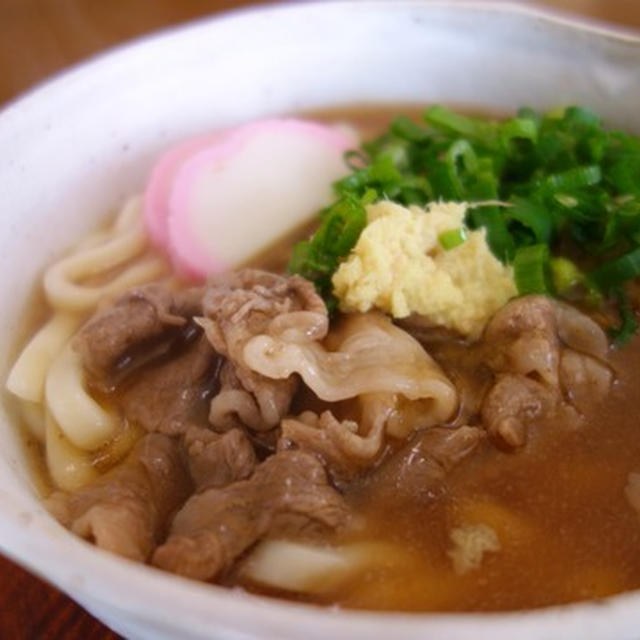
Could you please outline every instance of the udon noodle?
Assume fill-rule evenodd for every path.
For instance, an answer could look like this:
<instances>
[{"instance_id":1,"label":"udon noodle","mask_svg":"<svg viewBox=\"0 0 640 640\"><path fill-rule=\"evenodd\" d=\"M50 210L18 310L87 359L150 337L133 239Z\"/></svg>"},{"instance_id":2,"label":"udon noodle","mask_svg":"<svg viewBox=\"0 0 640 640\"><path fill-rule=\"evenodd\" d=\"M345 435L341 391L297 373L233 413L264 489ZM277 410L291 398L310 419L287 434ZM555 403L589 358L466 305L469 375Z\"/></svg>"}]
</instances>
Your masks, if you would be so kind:
<instances>
[{"instance_id":1,"label":"udon noodle","mask_svg":"<svg viewBox=\"0 0 640 640\"><path fill-rule=\"evenodd\" d=\"M56 485L65 490L73 490L93 480L97 475L95 464L97 457L117 460L126 454L133 443L132 438L123 446L121 430L126 429L112 410L97 402L87 390L78 354L71 347L70 341L77 328L102 304L106 304L132 287L169 274L165 260L148 252L148 241L142 225L140 197L135 197L126 203L109 229L97 232L85 239L68 255L49 267L43 277L45 296L52 310L52 316L28 343L20 354L8 377L7 387L20 401L22 415L33 436L45 445L48 469Z\"/></svg>"}]
</instances>

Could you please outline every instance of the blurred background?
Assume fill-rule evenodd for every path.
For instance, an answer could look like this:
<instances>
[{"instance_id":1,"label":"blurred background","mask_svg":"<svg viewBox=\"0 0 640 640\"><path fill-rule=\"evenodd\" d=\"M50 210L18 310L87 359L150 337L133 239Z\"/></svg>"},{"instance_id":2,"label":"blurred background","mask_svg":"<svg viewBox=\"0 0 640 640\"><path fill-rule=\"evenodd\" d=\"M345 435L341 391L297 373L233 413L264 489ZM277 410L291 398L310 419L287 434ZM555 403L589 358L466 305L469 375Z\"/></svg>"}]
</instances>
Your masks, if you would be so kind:
<instances>
[{"instance_id":1,"label":"blurred background","mask_svg":"<svg viewBox=\"0 0 640 640\"><path fill-rule=\"evenodd\" d=\"M151 32L223 11L270 3L244 0L0 0L0 107L26 90L67 67L115 45ZM0 638L11 640L70 639L114 640L119 637L104 627L62 594L0 556ZM522 0L514 3L546 8L587 21L612 25L618 28L640 32L640 0Z\"/></svg>"}]
</instances>

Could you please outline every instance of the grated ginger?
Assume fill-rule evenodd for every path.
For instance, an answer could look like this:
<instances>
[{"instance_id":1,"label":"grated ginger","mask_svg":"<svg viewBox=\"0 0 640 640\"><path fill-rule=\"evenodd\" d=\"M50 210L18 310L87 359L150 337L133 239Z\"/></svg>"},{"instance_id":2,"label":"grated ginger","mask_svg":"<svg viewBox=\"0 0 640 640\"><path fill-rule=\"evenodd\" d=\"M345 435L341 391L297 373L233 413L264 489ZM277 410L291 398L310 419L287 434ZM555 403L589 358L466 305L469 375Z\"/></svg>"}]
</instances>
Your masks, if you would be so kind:
<instances>
[{"instance_id":1,"label":"grated ginger","mask_svg":"<svg viewBox=\"0 0 640 640\"><path fill-rule=\"evenodd\" d=\"M454 528L449 535L454 546L446 554L451 558L455 573L462 574L480 567L485 553L499 551L501 547L498 537L494 529L484 524L471 524Z\"/></svg>"},{"instance_id":2,"label":"grated ginger","mask_svg":"<svg viewBox=\"0 0 640 640\"><path fill-rule=\"evenodd\" d=\"M477 338L492 315L517 293L511 267L503 265L490 251L484 229L468 231L466 241L446 251L438 241L441 233L463 227L468 204L459 202L433 203L425 210L415 206L408 208L387 200L367 206L368 223L352 251L334 274L332 284L342 312L366 312L374 308L381 310L396 318L406 317L413 313L421 315L435 326L445 327L473 339Z\"/></svg>"}]
</instances>

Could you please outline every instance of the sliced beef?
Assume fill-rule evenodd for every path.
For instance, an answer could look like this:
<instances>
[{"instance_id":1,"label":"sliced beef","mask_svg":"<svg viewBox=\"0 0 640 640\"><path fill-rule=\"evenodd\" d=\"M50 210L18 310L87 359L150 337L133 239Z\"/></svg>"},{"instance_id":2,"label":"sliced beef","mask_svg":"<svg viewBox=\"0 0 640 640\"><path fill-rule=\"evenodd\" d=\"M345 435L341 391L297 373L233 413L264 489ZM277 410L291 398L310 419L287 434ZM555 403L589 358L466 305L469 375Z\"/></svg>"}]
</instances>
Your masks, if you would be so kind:
<instances>
[{"instance_id":1,"label":"sliced beef","mask_svg":"<svg viewBox=\"0 0 640 640\"><path fill-rule=\"evenodd\" d=\"M325 304L310 281L295 275L287 277L255 269L242 269L210 280L203 301L204 315L216 322L210 335L215 348L221 353L241 360L241 351L248 339L255 335L265 333L276 333L280 335L288 330L295 332L297 321L306 315L297 312L307 312L318 316L317 323L306 338L314 339L323 338L329 328Z\"/></svg>"},{"instance_id":2,"label":"sliced beef","mask_svg":"<svg viewBox=\"0 0 640 640\"><path fill-rule=\"evenodd\" d=\"M71 494L56 493L48 500L48 506L56 518L75 533L102 548L136 561L144 561L149 557L159 540L163 538L169 519L192 491L192 483L181 457L177 443L169 437L159 434L149 434L141 439L124 462L91 484Z\"/></svg>"},{"instance_id":3,"label":"sliced beef","mask_svg":"<svg viewBox=\"0 0 640 640\"><path fill-rule=\"evenodd\" d=\"M410 467L416 455L434 460L444 473L448 473L464 459L472 453L485 436L482 430L476 427L464 426L453 429L449 428L435 428L427 430L416 438L410 449L411 453L408 466Z\"/></svg>"},{"instance_id":4,"label":"sliced beef","mask_svg":"<svg viewBox=\"0 0 640 640\"><path fill-rule=\"evenodd\" d=\"M115 304L99 312L79 331L74 340L74 347L80 354L90 385L99 391L106 392L112 391L123 375L123 371L135 358L132 353L141 343L147 345L159 340L172 329L185 326L188 318L198 313L200 308L201 290L195 289L172 293L166 286L159 284L150 284L130 291L119 299Z\"/></svg>"},{"instance_id":5,"label":"sliced beef","mask_svg":"<svg viewBox=\"0 0 640 640\"><path fill-rule=\"evenodd\" d=\"M349 420L338 421L329 410L317 415L307 411L296 418L285 418L281 425L281 435L278 441L279 451L294 448L312 453L322 461L334 481L341 485L347 482L371 464L381 449L384 425L382 421L377 429L366 436L358 436L358 424Z\"/></svg>"},{"instance_id":6,"label":"sliced beef","mask_svg":"<svg viewBox=\"0 0 640 640\"><path fill-rule=\"evenodd\" d=\"M233 429L223 434L217 433L209 429L192 426L184 433L183 444L187 457L190 474L196 486L196 491L200 492L213 487L224 487L234 482L248 478L252 473L256 465L256 456L252 445L245 433L238 429Z\"/></svg>"},{"instance_id":7,"label":"sliced beef","mask_svg":"<svg viewBox=\"0 0 640 640\"><path fill-rule=\"evenodd\" d=\"M297 276L287 278L257 270L246 269L213 279L207 287L175 291L164 285L154 284L132 290L110 307L98 312L82 329L74 340L91 388L102 393L119 392L114 401L120 404L125 416L150 430L173 434L182 433L198 413L200 426L205 426L208 419L220 432L239 426L248 427L257 432L273 430L287 412L298 383L296 375L276 381L255 372L244 363L243 350L248 339L266 333L301 342L324 338L328 329L328 317L325 305L311 283ZM204 399L209 405L209 417L201 410ZM206 340L197 340L203 326L206 332Z\"/></svg>"},{"instance_id":8,"label":"sliced beef","mask_svg":"<svg viewBox=\"0 0 640 640\"><path fill-rule=\"evenodd\" d=\"M264 334L284 336L290 341L306 341L324 338L328 329L328 316L324 303L315 291L313 284L298 276L285 277L253 269L244 269L213 280L209 284L203 300L204 319L199 320L215 350L227 358L229 364L224 373L221 391L212 403L210 417L212 424L222 430L245 424L258 432L276 427L288 410L298 380L293 376L280 380L273 380L251 370L246 364L243 354L244 347L251 338Z\"/></svg>"},{"instance_id":9,"label":"sliced beef","mask_svg":"<svg viewBox=\"0 0 640 640\"><path fill-rule=\"evenodd\" d=\"M270 457L258 466L250 479L237 482L222 489L214 488L191 497L175 517L166 543L156 549L151 562L158 567L182 575L203 580L211 580L230 567L236 558L262 537L274 530L282 534L289 524L297 530L312 528L326 532L345 526L350 521L350 512L340 494L328 484L326 474L321 464L315 456L300 451L282 451Z\"/></svg>"},{"instance_id":10,"label":"sliced beef","mask_svg":"<svg viewBox=\"0 0 640 640\"><path fill-rule=\"evenodd\" d=\"M511 301L497 312L487 326L484 336L484 343L491 346L487 351L489 363L494 371L516 373L534 377L548 384L557 386L560 342L558 336L554 300L544 296L525 296Z\"/></svg>"},{"instance_id":11,"label":"sliced beef","mask_svg":"<svg viewBox=\"0 0 640 640\"><path fill-rule=\"evenodd\" d=\"M607 359L608 347L608 341L605 333L597 323L586 315L570 305L556 300L554 302L559 336L563 344L570 349L603 361Z\"/></svg>"},{"instance_id":12,"label":"sliced beef","mask_svg":"<svg viewBox=\"0 0 640 640\"><path fill-rule=\"evenodd\" d=\"M561 391L568 402L581 414L586 414L592 406L608 394L614 379L612 368L602 361L585 354L566 348L561 355L560 366Z\"/></svg>"},{"instance_id":13,"label":"sliced beef","mask_svg":"<svg viewBox=\"0 0 640 640\"><path fill-rule=\"evenodd\" d=\"M347 419L339 420L332 411L327 410L317 413L306 411L295 417L288 417L282 420L278 445L279 450L294 448L312 453L320 459L334 482L339 486L344 486L362 472L376 463L385 450L385 429L388 425L390 417L397 413L395 394L365 394L359 397L358 402L360 410L358 421Z\"/></svg>"},{"instance_id":14,"label":"sliced beef","mask_svg":"<svg viewBox=\"0 0 640 640\"><path fill-rule=\"evenodd\" d=\"M557 390L525 375L517 374L500 374L485 399L482 408L482 417L483 423L489 434L498 442L512 448L520 447L525 444L527 433L527 424L538 418L548 415L555 410L559 400Z\"/></svg>"},{"instance_id":15,"label":"sliced beef","mask_svg":"<svg viewBox=\"0 0 640 640\"><path fill-rule=\"evenodd\" d=\"M221 371L219 392L211 401L209 412L209 421L219 430L223 431L244 425L257 432L267 431L275 427L288 411L294 394L298 386L298 379L293 376L280 380L270 379L232 361L226 360Z\"/></svg>"},{"instance_id":16,"label":"sliced beef","mask_svg":"<svg viewBox=\"0 0 640 640\"><path fill-rule=\"evenodd\" d=\"M442 481L451 470L475 450L478 445L486 436L483 429L470 426L462 426L457 428L435 427L416 433L413 438L386 460L370 477L369 484L372 490L386 492L399 493L406 497L417 498L423 495L428 495L435 485Z\"/></svg>"},{"instance_id":17,"label":"sliced beef","mask_svg":"<svg viewBox=\"0 0 640 640\"><path fill-rule=\"evenodd\" d=\"M544 296L525 296L512 301L495 314L484 334L482 347L487 355L487 361L496 376L493 384L484 397L481 409L482 420L487 431L502 447L513 448L522 446L526 442L528 425L535 420L543 419L560 424L579 425L584 413L608 393L613 380L613 373L607 361L607 339L601 328L587 316L571 306Z\"/></svg>"},{"instance_id":18,"label":"sliced beef","mask_svg":"<svg viewBox=\"0 0 640 640\"><path fill-rule=\"evenodd\" d=\"M158 363L148 365L124 384L119 395L118 401L126 418L137 423L149 431L157 431L171 435L183 433L195 420L206 426L208 404L219 384L218 377L221 360L215 353L204 336L200 336L177 355L164 358Z\"/></svg>"}]
</instances>

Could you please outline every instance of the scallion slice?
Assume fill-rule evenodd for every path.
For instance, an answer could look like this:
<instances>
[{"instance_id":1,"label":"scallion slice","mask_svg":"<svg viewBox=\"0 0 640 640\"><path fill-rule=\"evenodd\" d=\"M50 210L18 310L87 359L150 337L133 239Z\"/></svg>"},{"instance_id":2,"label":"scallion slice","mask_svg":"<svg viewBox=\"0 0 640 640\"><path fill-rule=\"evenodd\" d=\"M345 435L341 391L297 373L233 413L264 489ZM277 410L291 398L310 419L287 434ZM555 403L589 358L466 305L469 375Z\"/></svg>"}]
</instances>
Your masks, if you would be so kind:
<instances>
[{"instance_id":1,"label":"scallion slice","mask_svg":"<svg viewBox=\"0 0 640 640\"><path fill-rule=\"evenodd\" d=\"M453 132L462 136L477 139L487 138L494 129L488 121L463 116L439 105L435 105L426 110L425 117L426 122L433 126L442 129Z\"/></svg>"},{"instance_id":2,"label":"scallion slice","mask_svg":"<svg viewBox=\"0 0 640 640\"><path fill-rule=\"evenodd\" d=\"M576 167L560 173L551 174L545 178L544 187L551 192L556 192L560 191L567 192L585 187L594 185L600 182L602 178L602 173L599 165L591 165L589 166Z\"/></svg>"},{"instance_id":3,"label":"scallion slice","mask_svg":"<svg viewBox=\"0 0 640 640\"><path fill-rule=\"evenodd\" d=\"M536 294L552 294L552 288L550 276L549 253L549 247L545 244L538 244L519 248L516 252L513 261L514 277L518 291L521 295Z\"/></svg>"},{"instance_id":4,"label":"scallion slice","mask_svg":"<svg viewBox=\"0 0 640 640\"><path fill-rule=\"evenodd\" d=\"M513 205L505 211L505 216L510 220L516 220L526 228L530 230L534 237L535 242L540 243L548 244L552 234L552 221L549 213L547 209L539 204L521 197L514 197L512 201Z\"/></svg>"},{"instance_id":5,"label":"scallion slice","mask_svg":"<svg viewBox=\"0 0 640 640\"><path fill-rule=\"evenodd\" d=\"M507 120L500 126L500 138L506 146L511 140L518 139L525 139L535 143L538 135L538 127L534 119L518 117Z\"/></svg>"},{"instance_id":6,"label":"scallion slice","mask_svg":"<svg viewBox=\"0 0 640 640\"><path fill-rule=\"evenodd\" d=\"M563 295L572 289L584 282L585 274L569 259L562 257L555 257L550 259L550 268L554 287L559 295Z\"/></svg>"},{"instance_id":7,"label":"scallion slice","mask_svg":"<svg viewBox=\"0 0 640 640\"><path fill-rule=\"evenodd\" d=\"M460 228L448 230L441 233L438 237L438 241L443 248L448 251L464 243L467 238L467 230L463 227Z\"/></svg>"},{"instance_id":8,"label":"scallion slice","mask_svg":"<svg viewBox=\"0 0 640 640\"><path fill-rule=\"evenodd\" d=\"M611 260L602 264L591 272L589 276L601 289L608 291L628 280L635 278L640 276L640 246L619 257Z\"/></svg>"},{"instance_id":9,"label":"scallion slice","mask_svg":"<svg viewBox=\"0 0 640 640\"><path fill-rule=\"evenodd\" d=\"M429 140L429 132L409 118L405 116L399 116L390 124L390 131L399 138L414 143L420 143Z\"/></svg>"}]
</instances>

